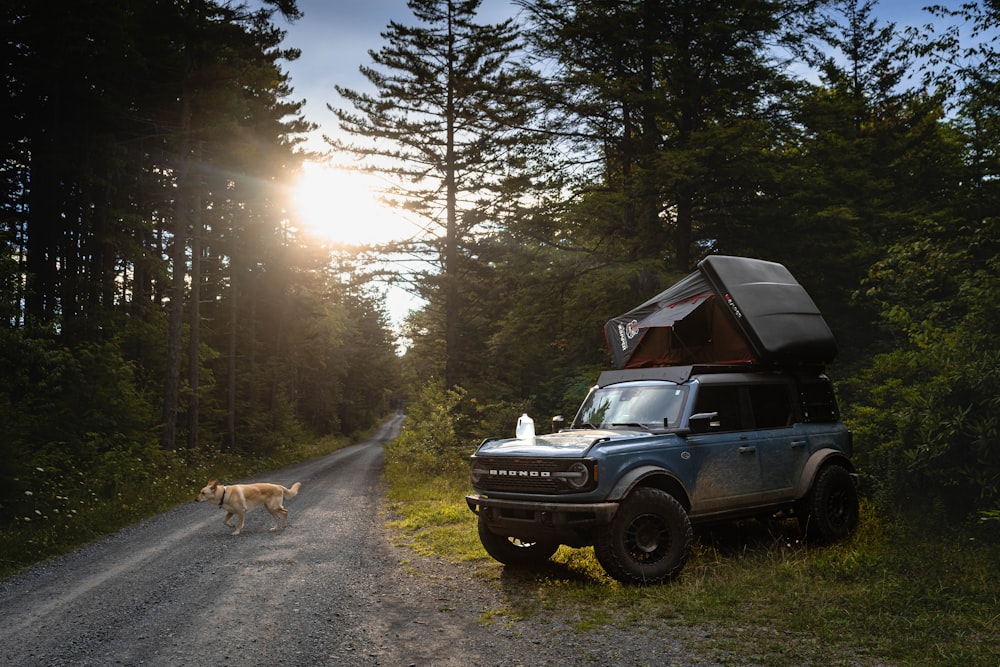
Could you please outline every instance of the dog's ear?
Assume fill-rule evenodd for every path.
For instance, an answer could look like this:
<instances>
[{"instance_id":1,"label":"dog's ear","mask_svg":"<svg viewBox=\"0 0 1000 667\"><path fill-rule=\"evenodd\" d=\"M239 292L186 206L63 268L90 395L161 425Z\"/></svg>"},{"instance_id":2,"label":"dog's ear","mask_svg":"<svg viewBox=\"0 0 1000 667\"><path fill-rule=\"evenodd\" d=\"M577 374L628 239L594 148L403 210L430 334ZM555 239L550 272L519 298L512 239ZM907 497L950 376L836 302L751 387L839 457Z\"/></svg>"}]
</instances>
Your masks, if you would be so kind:
<instances>
[{"instance_id":1,"label":"dog's ear","mask_svg":"<svg viewBox=\"0 0 1000 667\"><path fill-rule=\"evenodd\" d=\"M208 482L208 486L213 490L215 490L218 485L218 481L217 479L213 479Z\"/></svg>"}]
</instances>

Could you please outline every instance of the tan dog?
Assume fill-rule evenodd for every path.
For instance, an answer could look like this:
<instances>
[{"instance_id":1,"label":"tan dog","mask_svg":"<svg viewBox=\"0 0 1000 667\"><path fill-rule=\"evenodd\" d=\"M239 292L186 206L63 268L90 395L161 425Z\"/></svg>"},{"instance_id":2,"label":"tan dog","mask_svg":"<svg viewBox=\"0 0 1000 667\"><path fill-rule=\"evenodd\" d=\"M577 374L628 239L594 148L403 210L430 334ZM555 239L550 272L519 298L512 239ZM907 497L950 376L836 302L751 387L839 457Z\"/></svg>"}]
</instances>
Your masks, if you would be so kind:
<instances>
[{"instance_id":1,"label":"tan dog","mask_svg":"<svg viewBox=\"0 0 1000 667\"><path fill-rule=\"evenodd\" d=\"M216 501L227 513L223 521L227 527L234 527L229 521L234 515L238 516L238 525L232 535L239 535L243 527L246 513L262 504L275 519L275 525L269 530L274 531L287 525L288 512L283 506L283 498L295 498L302 483L297 482L289 489L277 484L265 483L222 485L214 478L204 487L196 498L198 502Z\"/></svg>"}]
</instances>

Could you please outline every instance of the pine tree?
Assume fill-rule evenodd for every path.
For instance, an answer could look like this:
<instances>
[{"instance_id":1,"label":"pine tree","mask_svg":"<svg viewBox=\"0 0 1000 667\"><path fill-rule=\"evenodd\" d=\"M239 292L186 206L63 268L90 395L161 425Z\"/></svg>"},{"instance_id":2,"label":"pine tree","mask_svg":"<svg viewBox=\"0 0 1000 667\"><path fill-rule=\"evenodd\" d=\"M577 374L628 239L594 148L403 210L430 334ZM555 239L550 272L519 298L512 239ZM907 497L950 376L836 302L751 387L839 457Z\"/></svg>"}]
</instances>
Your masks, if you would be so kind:
<instances>
[{"instance_id":1,"label":"pine tree","mask_svg":"<svg viewBox=\"0 0 1000 667\"><path fill-rule=\"evenodd\" d=\"M177 195L174 201L171 262L172 276L164 399L162 445L167 449L175 447L177 419L180 410L183 322L185 302L188 308L188 440L191 447L199 444L201 349L203 258L212 251L213 240L232 235L224 215L241 204L233 198L253 196L246 181L265 183L291 177L280 165L293 164L292 145L282 136L309 128L298 118L282 122L281 117L297 116L301 105L281 101L288 94L287 77L277 66L277 59L296 57L296 52L277 49L284 35L269 22L276 10L264 8L251 13L244 6L225 6L208 0L187 5L179 18L181 30L176 36L182 61L175 125L179 129L172 135L174 154L167 157L177 164ZM262 166L247 146L269 146L278 157L254 180L248 175ZM297 16L294 2L282 2L283 9L291 18ZM259 198L262 209L275 194L271 192ZM276 226L280 223L272 217L269 222Z\"/></svg>"},{"instance_id":2,"label":"pine tree","mask_svg":"<svg viewBox=\"0 0 1000 667\"><path fill-rule=\"evenodd\" d=\"M392 21L382 35L387 44L369 52L374 65L359 68L377 92L371 94L337 86L337 91L354 109L332 108L348 138L332 138L331 146L359 157L367 168L390 176L394 183L386 193L398 206L419 218L419 229L412 238L389 249L411 255L433 267L417 282L435 317L433 337L443 334L446 384L455 386L469 370L470 363L462 330L463 292L463 262L474 254L475 239L496 226L510 192L510 184L516 181L521 161L516 150L525 140L530 110L518 97L524 74L514 61L519 49L518 33L512 20L489 26L474 22L482 0L408 0L417 25L411 27Z\"/></svg>"},{"instance_id":3,"label":"pine tree","mask_svg":"<svg viewBox=\"0 0 1000 667\"><path fill-rule=\"evenodd\" d=\"M819 73L819 83L805 85L790 105L797 131L780 176L783 192L779 200L781 233L767 240L767 247L807 286L841 339L856 341L843 347L853 356L861 354L864 345L879 344L880 338L869 327L875 313L861 311L850 299L871 266L881 259L887 248L908 234L919 219L939 213L942 203L954 197L959 157L955 143L942 128L943 105L932 89L907 88L907 77L914 68L895 25L876 19L873 0L838 0L814 16L813 38L802 58Z\"/></svg>"},{"instance_id":4,"label":"pine tree","mask_svg":"<svg viewBox=\"0 0 1000 667\"><path fill-rule=\"evenodd\" d=\"M582 164L598 167L584 171L571 217L580 222L575 240L616 261L657 262L676 271L687 271L700 252L727 244L722 236L736 211L754 205L768 190L759 157L773 144L771 106L787 84L768 51L780 32L779 13L787 3L754 0L711 4L701 0L523 0L532 20L533 44L540 57L556 66L549 99L566 120L565 133L576 138Z\"/></svg>"}]
</instances>

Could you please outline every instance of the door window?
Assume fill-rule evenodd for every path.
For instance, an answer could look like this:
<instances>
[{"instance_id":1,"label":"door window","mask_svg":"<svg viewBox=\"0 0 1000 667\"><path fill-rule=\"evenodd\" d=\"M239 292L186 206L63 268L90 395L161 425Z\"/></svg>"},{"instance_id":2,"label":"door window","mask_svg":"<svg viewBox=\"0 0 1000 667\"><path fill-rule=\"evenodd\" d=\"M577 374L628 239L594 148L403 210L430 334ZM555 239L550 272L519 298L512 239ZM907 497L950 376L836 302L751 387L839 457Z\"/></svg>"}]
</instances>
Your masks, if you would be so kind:
<instances>
[{"instance_id":1,"label":"door window","mask_svg":"<svg viewBox=\"0 0 1000 667\"><path fill-rule=\"evenodd\" d=\"M700 387L694 413L717 413L718 426L713 420L711 432L727 432L743 430L750 428L743 416L743 411L741 407L739 386L718 386L709 385Z\"/></svg>"},{"instance_id":2,"label":"door window","mask_svg":"<svg viewBox=\"0 0 1000 667\"><path fill-rule=\"evenodd\" d=\"M790 426L793 422L793 414L788 385L784 384L763 384L748 386L755 427L759 429L766 429Z\"/></svg>"}]
</instances>

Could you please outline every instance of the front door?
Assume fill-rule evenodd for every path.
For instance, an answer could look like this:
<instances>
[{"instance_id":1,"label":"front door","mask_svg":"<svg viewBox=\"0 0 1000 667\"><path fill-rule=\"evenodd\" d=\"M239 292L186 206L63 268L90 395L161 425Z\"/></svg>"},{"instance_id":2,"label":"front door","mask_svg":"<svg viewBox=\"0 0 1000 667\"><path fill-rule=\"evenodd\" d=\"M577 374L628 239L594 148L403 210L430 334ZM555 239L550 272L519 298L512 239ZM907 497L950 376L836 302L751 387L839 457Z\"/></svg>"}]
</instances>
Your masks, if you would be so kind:
<instances>
[{"instance_id":1,"label":"front door","mask_svg":"<svg viewBox=\"0 0 1000 667\"><path fill-rule=\"evenodd\" d=\"M707 514L758 504L761 496L761 471L756 438L748 413L747 399L741 385L709 385L699 387L694 413L717 413L710 432L688 435L688 447L695 476L695 484L692 493L692 514Z\"/></svg>"}]
</instances>

